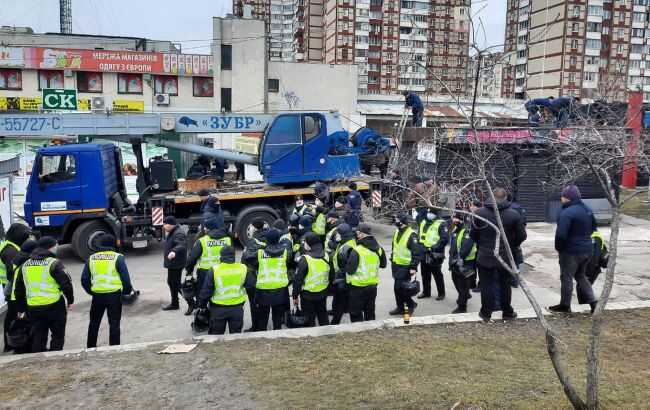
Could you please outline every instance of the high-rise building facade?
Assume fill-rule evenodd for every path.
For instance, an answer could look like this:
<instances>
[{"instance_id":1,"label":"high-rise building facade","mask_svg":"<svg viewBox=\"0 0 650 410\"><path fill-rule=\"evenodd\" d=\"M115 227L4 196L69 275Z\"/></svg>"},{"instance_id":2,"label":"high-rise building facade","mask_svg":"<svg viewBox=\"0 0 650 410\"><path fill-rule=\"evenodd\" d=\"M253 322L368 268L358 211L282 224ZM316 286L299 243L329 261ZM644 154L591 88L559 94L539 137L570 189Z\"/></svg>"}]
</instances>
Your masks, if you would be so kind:
<instances>
[{"instance_id":1,"label":"high-rise building facade","mask_svg":"<svg viewBox=\"0 0 650 410\"><path fill-rule=\"evenodd\" d=\"M613 100L624 100L627 89L644 89L646 101L650 101L650 61L645 61L650 54L650 33L648 22L650 8L648 0L508 0L508 12L505 41L506 67L503 74L502 91L504 97L524 99L547 96L570 95L593 99L602 98Z\"/></svg>"},{"instance_id":2,"label":"high-rise building facade","mask_svg":"<svg viewBox=\"0 0 650 410\"><path fill-rule=\"evenodd\" d=\"M394 94L405 89L423 94L464 94L467 86L467 70L469 55L469 17L471 0L293 0L235 0L234 10L237 15L244 16L244 5L249 4L258 11L257 18L263 18L270 23L270 55L272 59L279 58L295 61L320 61L332 64L357 64L359 68L359 94ZM284 46L290 26L293 30L293 40L291 52ZM289 16L293 16L293 24L289 24ZM268 13L264 7L262 3L268 4ZM293 4L293 9L289 9L289 3Z\"/></svg>"}]
</instances>

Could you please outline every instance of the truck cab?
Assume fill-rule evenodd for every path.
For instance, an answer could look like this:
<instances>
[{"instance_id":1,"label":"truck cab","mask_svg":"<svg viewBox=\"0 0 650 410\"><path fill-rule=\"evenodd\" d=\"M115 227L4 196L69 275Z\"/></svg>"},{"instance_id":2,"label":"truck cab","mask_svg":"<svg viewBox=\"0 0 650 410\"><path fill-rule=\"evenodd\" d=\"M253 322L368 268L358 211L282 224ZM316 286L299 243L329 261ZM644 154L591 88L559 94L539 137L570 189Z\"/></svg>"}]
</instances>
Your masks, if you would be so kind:
<instances>
[{"instance_id":1,"label":"truck cab","mask_svg":"<svg viewBox=\"0 0 650 410\"><path fill-rule=\"evenodd\" d=\"M96 144L92 143L52 146L39 149L36 155L27 189L24 209L26 222L41 234L55 236L60 243L71 243L80 257L89 256L92 242L102 232L111 232L119 238L120 222L116 215L115 209L124 210L131 206L126 196L121 169L121 155L119 149L112 144Z\"/></svg>"}]
</instances>

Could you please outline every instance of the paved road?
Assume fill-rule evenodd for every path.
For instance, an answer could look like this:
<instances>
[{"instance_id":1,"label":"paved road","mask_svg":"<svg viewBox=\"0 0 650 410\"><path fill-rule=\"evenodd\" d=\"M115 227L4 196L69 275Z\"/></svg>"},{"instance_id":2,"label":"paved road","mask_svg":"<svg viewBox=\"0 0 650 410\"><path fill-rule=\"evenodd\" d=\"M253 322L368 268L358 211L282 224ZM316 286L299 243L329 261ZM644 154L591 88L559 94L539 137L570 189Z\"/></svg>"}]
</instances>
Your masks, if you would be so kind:
<instances>
[{"instance_id":1,"label":"paved road","mask_svg":"<svg viewBox=\"0 0 650 410\"><path fill-rule=\"evenodd\" d=\"M122 323L122 343L129 343L187 338L191 337L190 317L183 316L183 311L162 312L160 307L169 302L169 294L166 282L166 274L162 266L162 244L155 244L146 250L132 250L127 253L127 261L135 287L141 291L141 297L135 305L125 307ZM648 243L650 236L650 223L629 218L623 229L621 249L621 266L613 294L615 300L622 301L627 300L646 299L650 298L650 287L646 282L650 276L647 272L647 261L650 254ZM548 306L559 302L559 276L556 257L553 247L553 225L532 223L529 227L529 238L523 250L530 265L523 274L542 306ZM73 279L77 302L69 314L66 341L66 348L76 348L85 346L90 298L83 290L80 284L81 264L67 247L61 247L61 257ZM445 265L444 272L448 298L442 301L431 299L420 300L415 315L448 314L454 309L457 294ZM381 272L377 304L377 319L389 318L388 311L394 307L393 284L389 268ZM387 225L373 224L377 238L385 249L390 250L390 238L393 228ZM518 308L528 308L529 304L520 289L513 289L513 307ZM468 305L468 311L478 311L480 306L480 294L474 294ZM98 343L105 346L108 342L107 324L104 318ZM251 325L246 305L245 329ZM599 279L598 292L603 281ZM607 237L608 228L602 231Z\"/></svg>"}]
</instances>

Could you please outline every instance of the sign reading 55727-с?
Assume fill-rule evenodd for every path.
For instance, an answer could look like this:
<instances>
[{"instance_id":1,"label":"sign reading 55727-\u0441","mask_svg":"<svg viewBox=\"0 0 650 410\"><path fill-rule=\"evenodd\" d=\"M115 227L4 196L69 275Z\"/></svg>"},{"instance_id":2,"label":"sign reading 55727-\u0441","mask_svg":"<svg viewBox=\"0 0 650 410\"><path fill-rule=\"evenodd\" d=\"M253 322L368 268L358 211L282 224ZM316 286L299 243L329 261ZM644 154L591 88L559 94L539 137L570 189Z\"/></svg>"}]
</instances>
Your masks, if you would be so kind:
<instances>
[{"instance_id":1,"label":"sign reading 55727-\u0441","mask_svg":"<svg viewBox=\"0 0 650 410\"><path fill-rule=\"evenodd\" d=\"M43 94L42 99L43 105L43 109L50 110L77 110L77 97L76 90L72 89L43 89Z\"/></svg>"}]
</instances>

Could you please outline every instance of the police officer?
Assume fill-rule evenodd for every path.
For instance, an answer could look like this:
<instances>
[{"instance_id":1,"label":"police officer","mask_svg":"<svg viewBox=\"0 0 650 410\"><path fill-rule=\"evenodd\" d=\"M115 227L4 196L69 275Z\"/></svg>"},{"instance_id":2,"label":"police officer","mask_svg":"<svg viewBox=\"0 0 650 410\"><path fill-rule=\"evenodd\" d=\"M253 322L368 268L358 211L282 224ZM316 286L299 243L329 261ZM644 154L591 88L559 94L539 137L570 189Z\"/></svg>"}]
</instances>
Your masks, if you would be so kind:
<instances>
[{"instance_id":1,"label":"police officer","mask_svg":"<svg viewBox=\"0 0 650 410\"><path fill-rule=\"evenodd\" d=\"M19 252L23 243L29 238L30 232L29 227L23 224L15 223L8 228L5 239L0 244L0 283L4 289L10 289L14 275L14 265L13 260ZM15 309L8 310L4 320L4 348L6 352L8 348L6 335L11 323L15 319L16 313Z\"/></svg>"},{"instance_id":2,"label":"police officer","mask_svg":"<svg viewBox=\"0 0 650 410\"><path fill-rule=\"evenodd\" d=\"M13 321L17 319L18 308L16 303L15 292L16 274L24 262L29 259L31 252L36 248L37 244L35 240L31 239L27 239L23 243L19 252L14 257L12 261L13 267L11 279L4 290L4 296L7 303L7 309L5 317L4 334L5 339L4 350L5 352L11 350L7 343L8 332ZM31 347L29 344L19 349L13 349L17 353L28 353ZM22 320L29 320L25 316Z\"/></svg>"},{"instance_id":3,"label":"police officer","mask_svg":"<svg viewBox=\"0 0 650 410\"><path fill-rule=\"evenodd\" d=\"M448 235L446 222L438 218L430 207L426 212L425 217L420 221L418 233L420 243L424 248L425 255L421 263L421 272L423 289L421 294L418 295L418 299L427 298L431 296L431 276L433 275L437 290L437 296L436 300L443 300L445 297L445 287L443 275L441 269L444 259L444 253L445 247L449 240Z\"/></svg>"},{"instance_id":4,"label":"police officer","mask_svg":"<svg viewBox=\"0 0 650 410\"><path fill-rule=\"evenodd\" d=\"M404 313L404 306L406 305L411 313L417 306L416 302L402 290L405 284L414 278L417 273L417 267L422 258L422 247L419 243L418 237L415 231L410 225L410 220L409 215L405 212L400 212L395 218L394 222L396 227L392 240L391 270L394 281L394 292L396 304L396 308L389 312L390 315L400 315Z\"/></svg>"},{"instance_id":5,"label":"police officer","mask_svg":"<svg viewBox=\"0 0 650 410\"><path fill-rule=\"evenodd\" d=\"M246 245L242 253L241 262L247 266L249 274L255 275L255 263L257 260L257 256L258 250L266 247L266 243L265 236L268 229L266 229L264 220L260 218L257 218L252 221L253 233L251 239L247 241ZM246 332L254 331L254 321L256 316L255 309L255 287L246 287L249 303L249 308L253 324Z\"/></svg>"},{"instance_id":6,"label":"police officer","mask_svg":"<svg viewBox=\"0 0 650 410\"><path fill-rule=\"evenodd\" d=\"M327 231L327 209L319 198L316 198L316 206L315 210L316 216L314 221L312 225L312 231L322 239L326 235Z\"/></svg>"},{"instance_id":7,"label":"police officer","mask_svg":"<svg viewBox=\"0 0 650 410\"><path fill-rule=\"evenodd\" d=\"M73 286L70 277L66 272L63 264L56 258L57 244L55 239L46 235L38 240L37 247L17 273L16 278L15 295L20 318L27 312L29 318L33 325L33 334L32 353L45 351L49 332L51 332L50 350L62 350L64 345L67 314L66 307L70 308L74 302Z\"/></svg>"},{"instance_id":8,"label":"police officer","mask_svg":"<svg viewBox=\"0 0 650 410\"><path fill-rule=\"evenodd\" d=\"M207 235L201 237L194 244L187 261L186 268L186 280L192 276L195 266L197 266L197 277L198 289L202 289L202 285L205 277L211 272L213 267L219 263L221 250L225 246L232 246L232 241L224 227L219 225L219 221L215 218L211 218L205 222L205 227L208 231ZM185 315L190 315L194 309L194 305L193 301L188 301L188 309Z\"/></svg>"},{"instance_id":9,"label":"police officer","mask_svg":"<svg viewBox=\"0 0 650 410\"><path fill-rule=\"evenodd\" d=\"M351 322L375 320L375 303L379 281L379 269L387 266L387 260L385 252L372 235L371 226L362 222L356 232L356 245L350 250L346 266L346 280L349 290L349 306Z\"/></svg>"},{"instance_id":10,"label":"police officer","mask_svg":"<svg viewBox=\"0 0 650 410\"><path fill-rule=\"evenodd\" d=\"M250 263L256 273L255 296L255 303L253 325L255 330L260 331L266 330L268 325L269 313L271 313L274 330L281 328L284 313L288 304L288 266L292 255L284 246L279 243L280 233L275 229L270 229L265 234L266 247L257 251L257 258Z\"/></svg>"},{"instance_id":11,"label":"police officer","mask_svg":"<svg viewBox=\"0 0 650 410\"><path fill-rule=\"evenodd\" d=\"M108 316L109 330L109 345L120 345L120 324L122 313L122 305L121 294L128 295L132 292L129 272L123 255L116 251L116 238L109 234L105 234L98 238L98 251L90 256L83 269L81 276L81 284L85 291L92 296L90 311L90 320L88 329L87 348L96 348L99 329L105 310Z\"/></svg>"},{"instance_id":12,"label":"police officer","mask_svg":"<svg viewBox=\"0 0 650 410\"><path fill-rule=\"evenodd\" d=\"M243 327L244 313L243 306L247 297L246 288L254 286L254 279L252 275L248 275L246 265L235 262L235 249L229 245L220 248L220 260L205 277L198 298L198 306L203 308L209 305L210 314L209 329L209 334L224 334L227 326L231 334L241 332Z\"/></svg>"},{"instance_id":13,"label":"police officer","mask_svg":"<svg viewBox=\"0 0 650 410\"><path fill-rule=\"evenodd\" d=\"M296 195L295 198L295 203L293 211L292 209L292 214L294 214L298 216L298 217L302 217L305 213L312 213L312 211L309 206L305 204L304 199L302 195Z\"/></svg>"},{"instance_id":14,"label":"police officer","mask_svg":"<svg viewBox=\"0 0 650 410\"><path fill-rule=\"evenodd\" d=\"M314 233L307 233L304 238L303 248L305 253L298 260L295 280L293 284L293 296L294 306L298 306L300 296L300 305L306 321L306 326L310 327L314 326L317 317L319 326L329 325L326 305L330 266L327 258L324 253L322 244L318 236Z\"/></svg>"},{"instance_id":15,"label":"police officer","mask_svg":"<svg viewBox=\"0 0 650 410\"><path fill-rule=\"evenodd\" d=\"M337 244L332 259L334 296L332 303L333 316L331 324L336 325L340 323L344 314L349 311L348 300L349 302L348 287L346 281L345 267L347 263L350 251L356 246L355 236L354 232L346 222L338 226L336 236Z\"/></svg>"},{"instance_id":16,"label":"police officer","mask_svg":"<svg viewBox=\"0 0 650 410\"><path fill-rule=\"evenodd\" d=\"M344 221L338 219L336 211L331 210L327 213L326 226L326 234L324 240L324 250L326 255L330 256L334 251L336 246L335 235L337 231L337 226Z\"/></svg>"},{"instance_id":17,"label":"police officer","mask_svg":"<svg viewBox=\"0 0 650 410\"><path fill-rule=\"evenodd\" d=\"M278 230L280 234L280 238L279 242L285 246L289 250L293 250L293 238L287 227L286 222L282 219L277 219L273 224L273 228Z\"/></svg>"},{"instance_id":18,"label":"police officer","mask_svg":"<svg viewBox=\"0 0 650 410\"><path fill-rule=\"evenodd\" d=\"M470 292L471 286L471 282L476 273L476 257L477 249L476 245L470 236L470 221L466 220L464 224L460 217L453 217L453 229L450 243L449 260L449 267L454 285L458 293L457 306L451 313L465 313L467 310L467 301L471 296Z\"/></svg>"}]
</instances>

